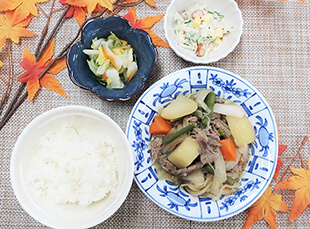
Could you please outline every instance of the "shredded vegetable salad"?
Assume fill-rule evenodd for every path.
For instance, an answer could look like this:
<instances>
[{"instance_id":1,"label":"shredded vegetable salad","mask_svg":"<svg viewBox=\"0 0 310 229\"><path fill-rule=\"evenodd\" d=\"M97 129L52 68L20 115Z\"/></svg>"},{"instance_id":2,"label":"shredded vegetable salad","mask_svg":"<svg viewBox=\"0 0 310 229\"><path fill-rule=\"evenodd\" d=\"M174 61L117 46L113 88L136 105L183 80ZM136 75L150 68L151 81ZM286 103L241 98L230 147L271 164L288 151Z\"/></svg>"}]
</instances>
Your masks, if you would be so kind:
<instances>
[{"instance_id":1,"label":"shredded vegetable salad","mask_svg":"<svg viewBox=\"0 0 310 229\"><path fill-rule=\"evenodd\" d=\"M91 49L84 49L83 52L91 58L87 62L91 71L93 72L97 81L105 86L110 89L122 89L125 85L125 83L130 81L134 76L138 69L136 57L131 46L125 41L118 38L115 34L111 32L111 35L107 39L99 38L101 39L95 38L92 43Z\"/></svg>"},{"instance_id":2,"label":"shredded vegetable salad","mask_svg":"<svg viewBox=\"0 0 310 229\"><path fill-rule=\"evenodd\" d=\"M217 11L209 10L204 6L200 4L195 4L192 8L188 9L184 9L183 11L175 13L173 18L177 24L175 31L178 43L181 47L192 50L195 52L198 57L202 57L208 55L212 50L214 51L221 46L224 36L230 33L225 23L224 16Z\"/></svg>"}]
</instances>

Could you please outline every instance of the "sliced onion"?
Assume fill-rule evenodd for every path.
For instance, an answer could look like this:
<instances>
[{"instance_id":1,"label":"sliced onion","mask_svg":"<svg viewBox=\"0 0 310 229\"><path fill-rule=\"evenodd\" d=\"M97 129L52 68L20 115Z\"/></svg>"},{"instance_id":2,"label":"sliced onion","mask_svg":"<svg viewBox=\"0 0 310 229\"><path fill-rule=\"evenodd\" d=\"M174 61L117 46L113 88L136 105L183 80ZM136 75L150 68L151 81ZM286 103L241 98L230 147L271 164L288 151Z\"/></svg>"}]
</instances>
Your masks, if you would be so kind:
<instances>
[{"instance_id":1,"label":"sliced onion","mask_svg":"<svg viewBox=\"0 0 310 229\"><path fill-rule=\"evenodd\" d=\"M234 104L225 104L215 103L213 108L213 112L218 113L225 115L226 115L239 118L243 117L245 114L244 110L243 109L240 105Z\"/></svg>"},{"instance_id":2,"label":"sliced onion","mask_svg":"<svg viewBox=\"0 0 310 229\"><path fill-rule=\"evenodd\" d=\"M243 160L246 164L249 160L250 154L250 149L249 145L245 144L243 144L245 145L239 148L238 147L238 151L243 155Z\"/></svg>"},{"instance_id":3,"label":"sliced onion","mask_svg":"<svg viewBox=\"0 0 310 229\"><path fill-rule=\"evenodd\" d=\"M216 196L219 193L220 189L223 185L223 184L227 179L226 171L225 166L225 162L223 157L222 154L219 154L219 155L215 161L214 164L214 178L210 189L210 193Z\"/></svg>"},{"instance_id":4,"label":"sliced onion","mask_svg":"<svg viewBox=\"0 0 310 229\"><path fill-rule=\"evenodd\" d=\"M240 153L238 150L239 149L236 149L237 159L236 161L225 161L225 165L226 171L228 171L235 167L239 162L241 154Z\"/></svg>"},{"instance_id":5,"label":"sliced onion","mask_svg":"<svg viewBox=\"0 0 310 229\"><path fill-rule=\"evenodd\" d=\"M184 185L184 186L189 193L193 196L200 196L205 194L209 192L210 187L212 183L213 176L211 175L204 181L204 185L203 183L202 188L198 188L190 184L188 185Z\"/></svg>"},{"instance_id":6,"label":"sliced onion","mask_svg":"<svg viewBox=\"0 0 310 229\"><path fill-rule=\"evenodd\" d=\"M199 90L196 94L195 100L198 106L198 107L202 107L206 112L208 115L211 111L211 110L204 101L208 95L209 93L214 92L210 89L203 89Z\"/></svg>"},{"instance_id":7,"label":"sliced onion","mask_svg":"<svg viewBox=\"0 0 310 229\"><path fill-rule=\"evenodd\" d=\"M195 184L199 184L199 186L205 181L205 177L203 172L201 171L203 170L198 170L196 171L195 171L191 173L184 177L183 176L183 180L189 183L191 183L195 185Z\"/></svg>"}]
</instances>

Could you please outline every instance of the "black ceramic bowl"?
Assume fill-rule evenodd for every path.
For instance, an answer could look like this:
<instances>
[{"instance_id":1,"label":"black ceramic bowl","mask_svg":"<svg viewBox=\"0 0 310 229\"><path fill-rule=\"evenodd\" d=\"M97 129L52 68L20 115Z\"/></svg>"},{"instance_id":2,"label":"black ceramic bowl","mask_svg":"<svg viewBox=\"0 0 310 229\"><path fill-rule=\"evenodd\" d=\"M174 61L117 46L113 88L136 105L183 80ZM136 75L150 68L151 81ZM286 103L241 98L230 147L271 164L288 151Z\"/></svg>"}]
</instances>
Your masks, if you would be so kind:
<instances>
[{"instance_id":1,"label":"black ceramic bowl","mask_svg":"<svg viewBox=\"0 0 310 229\"><path fill-rule=\"evenodd\" d=\"M148 77L151 73L157 58L157 53L152 43L150 36L145 31L138 29L134 29L125 18L117 16L113 16L105 18L92 20L85 25L82 32L81 41L73 46L69 51L67 55L67 64L70 77L73 83L80 87L91 91L97 94L99 97L109 101L120 100L128 100L142 89ZM107 38L110 34L111 31L119 38L127 41L132 47L137 58L138 70L132 80L128 83L126 83L124 88L120 89L108 89L97 81L95 80L94 75L89 68L87 62L88 56L83 53L83 49L89 49L94 38Z\"/></svg>"}]
</instances>

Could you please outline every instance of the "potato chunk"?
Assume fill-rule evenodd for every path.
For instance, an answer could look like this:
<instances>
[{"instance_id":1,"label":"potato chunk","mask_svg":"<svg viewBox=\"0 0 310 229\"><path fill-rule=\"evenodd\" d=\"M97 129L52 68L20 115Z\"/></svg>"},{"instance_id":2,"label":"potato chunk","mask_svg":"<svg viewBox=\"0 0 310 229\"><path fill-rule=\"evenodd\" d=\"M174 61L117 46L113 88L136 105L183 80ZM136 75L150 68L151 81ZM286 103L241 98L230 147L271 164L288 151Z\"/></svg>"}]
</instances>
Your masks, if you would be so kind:
<instances>
[{"instance_id":1,"label":"potato chunk","mask_svg":"<svg viewBox=\"0 0 310 229\"><path fill-rule=\"evenodd\" d=\"M241 148L244 144L248 144L253 142L256 138L255 132L253 127L248 118L245 115L240 118L230 116L226 116L227 121L233 137L234 137L236 145Z\"/></svg>"},{"instance_id":2,"label":"potato chunk","mask_svg":"<svg viewBox=\"0 0 310 229\"><path fill-rule=\"evenodd\" d=\"M168 120L174 120L183 117L192 113L196 111L198 107L196 102L193 100L181 94L179 94L176 99L171 102L167 107L163 108L162 112L161 113L161 117Z\"/></svg>"},{"instance_id":3,"label":"potato chunk","mask_svg":"<svg viewBox=\"0 0 310 229\"><path fill-rule=\"evenodd\" d=\"M185 168L191 164L199 154L199 145L197 141L189 136L185 138L185 140L169 155L168 160L174 164L177 168Z\"/></svg>"}]
</instances>

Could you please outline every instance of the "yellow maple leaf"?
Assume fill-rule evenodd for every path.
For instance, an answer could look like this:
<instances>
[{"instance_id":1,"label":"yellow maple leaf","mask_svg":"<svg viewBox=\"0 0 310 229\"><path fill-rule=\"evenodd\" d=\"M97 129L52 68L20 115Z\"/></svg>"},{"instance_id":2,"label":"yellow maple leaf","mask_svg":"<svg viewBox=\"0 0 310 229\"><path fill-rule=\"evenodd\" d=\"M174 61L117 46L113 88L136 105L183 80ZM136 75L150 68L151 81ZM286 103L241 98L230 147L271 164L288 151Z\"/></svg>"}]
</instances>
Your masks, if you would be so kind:
<instances>
[{"instance_id":1,"label":"yellow maple leaf","mask_svg":"<svg viewBox=\"0 0 310 229\"><path fill-rule=\"evenodd\" d=\"M41 3L49 1L47 0L10 0L6 1L2 0L1 2L0 0L0 11L14 10L16 11L14 15L13 20L14 24L18 23L28 17L29 15L38 16L38 10L36 6L37 3Z\"/></svg>"},{"instance_id":2,"label":"yellow maple leaf","mask_svg":"<svg viewBox=\"0 0 310 229\"><path fill-rule=\"evenodd\" d=\"M29 23L33 16L29 15L27 18L20 22L16 24L14 24L13 19L14 15L14 11L8 11L4 14L0 14L0 51L1 51L6 41L6 39L11 39L14 43L19 43L19 38L22 37L31 37L37 35L37 34L30 31L25 28Z\"/></svg>"},{"instance_id":3,"label":"yellow maple leaf","mask_svg":"<svg viewBox=\"0 0 310 229\"><path fill-rule=\"evenodd\" d=\"M282 195L272 193L270 186L269 185L267 189L265 192L252 206L247 219L243 227L243 229L248 228L254 224L255 222L259 221L264 218L272 229L278 228L276 226L276 211L289 211L289 209L286 204L286 203L282 201Z\"/></svg>"},{"instance_id":4,"label":"yellow maple leaf","mask_svg":"<svg viewBox=\"0 0 310 229\"><path fill-rule=\"evenodd\" d=\"M310 203L310 157L309 155L308 162L308 170L302 169L291 168L291 170L296 176L291 177L287 180L283 181L279 183L275 186L275 189L280 190L296 190L294 200L290 214L289 219L290 221L294 221L307 207Z\"/></svg>"},{"instance_id":5,"label":"yellow maple leaf","mask_svg":"<svg viewBox=\"0 0 310 229\"><path fill-rule=\"evenodd\" d=\"M39 79L40 76L50 64L54 60L50 58L52 58L54 50L55 43L55 39L52 39L48 46L47 46L39 60L37 62L35 56L30 53L27 49L24 49L23 56L23 61L19 64L27 71L19 77L18 81L22 82L27 83L27 88L29 100L32 101L35 95L41 86L49 89L65 97L67 96L57 79L50 74L55 74L59 73L62 69L66 67L66 63L65 58L63 58L55 63L41 79Z\"/></svg>"}]
</instances>

